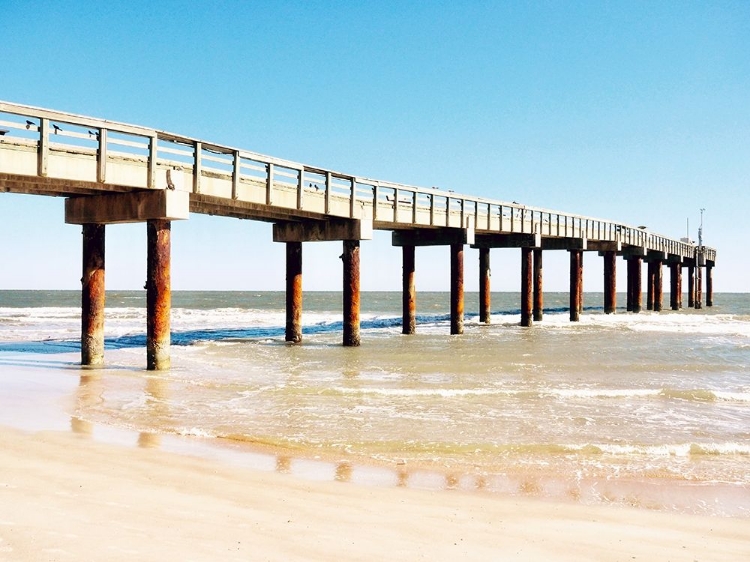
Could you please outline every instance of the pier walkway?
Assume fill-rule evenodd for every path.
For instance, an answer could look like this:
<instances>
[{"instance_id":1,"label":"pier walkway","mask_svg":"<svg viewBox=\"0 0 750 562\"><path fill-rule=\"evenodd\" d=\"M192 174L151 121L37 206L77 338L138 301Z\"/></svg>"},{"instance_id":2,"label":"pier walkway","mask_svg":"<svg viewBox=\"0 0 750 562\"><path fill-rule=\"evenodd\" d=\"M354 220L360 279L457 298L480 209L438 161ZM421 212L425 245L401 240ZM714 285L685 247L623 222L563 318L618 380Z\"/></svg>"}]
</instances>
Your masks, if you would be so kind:
<instances>
[{"instance_id":1,"label":"pier walkway","mask_svg":"<svg viewBox=\"0 0 750 562\"><path fill-rule=\"evenodd\" d=\"M622 256L628 264L627 311L638 312L642 309L642 263L647 262L647 308L662 310L662 269L669 267L673 311L682 308L682 270L688 269L688 307L702 307L702 281L706 278L706 305L713 305L712 273L717 251L686 239L672 238L617 222L483 198L435 188L421 188L334 171L149 128L0 101L0 191L65 197L65 222L83 225L82 330L82 364L103 363L104 281L104 232L106 224L147 222L147 368L168 369L170 337L170 225L173 220L188 219L191 212L272 222L274 241L286 243L287 271L287 341L301 342L302 278L302 243L310 241L343 241L344 345L359 345L359 241L370 239L374 229L392 231L392 244L403 249L404 334L415 332L414 254L416 246L445 245L451 248L451 334L463 333L463 250L466 244L479 249L480 321L490 322L490 248L519 248L521 252L521 322L525 327L543 319L542 255L544 250L564 250L570 252L570 320L577 321L581 313L583 252L596 251L604 260L604 312L616 311L616 256Z\"/></svg>"}]
</instances>

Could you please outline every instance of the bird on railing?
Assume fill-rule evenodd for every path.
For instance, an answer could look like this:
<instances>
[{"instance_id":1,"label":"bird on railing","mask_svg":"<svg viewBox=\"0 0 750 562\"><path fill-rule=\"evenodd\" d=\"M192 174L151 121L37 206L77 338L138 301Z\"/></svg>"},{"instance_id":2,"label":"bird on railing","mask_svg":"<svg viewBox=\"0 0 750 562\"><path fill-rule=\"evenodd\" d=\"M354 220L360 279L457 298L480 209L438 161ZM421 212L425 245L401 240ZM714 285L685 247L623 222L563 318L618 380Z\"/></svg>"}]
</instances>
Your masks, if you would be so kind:
<instances>
[{"instance_id":1,"label":"bird on railing","mask_svg":"<svg viewBox=\"0 0 750 562\"><path fill-rule=\"evenodd\" d=\"M26 129L28 129L32 126L37 126L35 125L37 124L30 120L26 120Z\"/></svg>"},{"instance_id":2,"label":"bird on railing","mask_svg":"<svg viewBox=\"0 0 750 562\"><path fill-rule=\"evenodd\" d=\"M99 132L88 130L88 132L89 136L94 137L98 140L99 140L100 134L99 136Z\"/></svg>"},{"instance_id":3,"label":"bird on railing","mask_svg":"<svg viewBox=\"0 0 750 562\"><path fill-rule=\"evenodd\" d=\"M58 132L62 131L62 128L56 124L53 123L52 126L54 130L55 134L58 134Z\"/></svg>"}]
</instances>

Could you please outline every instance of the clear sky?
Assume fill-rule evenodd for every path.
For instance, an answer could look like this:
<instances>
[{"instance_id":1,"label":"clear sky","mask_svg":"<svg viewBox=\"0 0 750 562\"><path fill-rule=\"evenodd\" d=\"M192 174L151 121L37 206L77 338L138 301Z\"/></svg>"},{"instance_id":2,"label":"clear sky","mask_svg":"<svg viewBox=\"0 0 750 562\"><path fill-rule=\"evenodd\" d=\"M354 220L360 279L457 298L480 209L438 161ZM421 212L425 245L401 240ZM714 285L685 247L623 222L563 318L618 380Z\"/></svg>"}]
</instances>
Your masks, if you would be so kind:
<instances>
[{"instance_id":1,"label":"clear sky","mask_svg":"<svg viewBox=\"0 0 750 562\"><path fill-rule=\"evenodd\" d=\"M694 239L704 207L704 242L717 248L716 291L750 291L750 1L507 2L275 1L242 2L1 0L0 5L0 99L157 128L283 158L363 176L466 193L640 225L673 237L685 236L687 219ZM173 223L173 289L284 290L284 246L272 242L270 224L194 215L187 221ZM0 288L80 288L80 227L63 224L63 199L0 194ZM141 289L145 279L145 224L107 228L107 287L114 289ZM389 233L381 232L362 246L362 287L366 290L400 290L401 250L391 247ZM340 290L340 243L311 243L303 246L305 289ZM449 286L448 248L417 250L417 290L446 290ZM492 254L493 290L519 290L520 251L496 250ZM545 289L567 290L568 277L566 252L546 252ZM584 259L586 290L602 290L602 259L588 252ZM477 251L466 249L466 289L477 289ZM624 291L624 262L618 260L618 285Z\"/></svg>"}]
</instances>

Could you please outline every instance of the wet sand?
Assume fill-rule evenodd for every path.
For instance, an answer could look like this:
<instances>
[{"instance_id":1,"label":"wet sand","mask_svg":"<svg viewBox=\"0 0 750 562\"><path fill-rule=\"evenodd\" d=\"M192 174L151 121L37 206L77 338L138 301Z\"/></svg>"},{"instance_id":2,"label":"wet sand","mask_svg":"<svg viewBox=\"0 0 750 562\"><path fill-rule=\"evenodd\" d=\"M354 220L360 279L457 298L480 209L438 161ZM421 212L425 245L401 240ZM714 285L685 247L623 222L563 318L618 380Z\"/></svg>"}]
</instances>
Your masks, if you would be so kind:
<instances>
[{"instance_id":1,"label":"wet sand","mask_svg":"<svg viewBox=\"0 0 750 562\"><path fill-rule=\"evenodd\" d=\"M565 504L526 499L508 499L460 491L437 491L359 486L345 483L303 480L290 475L262 472L155 449L130 447L98 442L67 432L25 432L7 427L0 429L0 560L249 560L598 560L744 561L750 558L749 520L659 513L638 509Z\"/></svg>"},{"instance_id":2,"label":"wet sand","mask_svg":"<svg viewBox=\"0 0 750 562\"><path fill-rule=\"evenodd\" d=\"M237 455L210 453L196 438L164 439L115 431L70 417L80 390L81 371L72 356L50 358L4 355L0 361L0 561L157 560L593 560L744 561L750 559L749 519L677 514L611 506L589 506L457 489L428 490L339 482L353 476L336 472L335 478L307 477L282 465L258 470L251 462L237 463Z\"/></svg>"}]
</instances>

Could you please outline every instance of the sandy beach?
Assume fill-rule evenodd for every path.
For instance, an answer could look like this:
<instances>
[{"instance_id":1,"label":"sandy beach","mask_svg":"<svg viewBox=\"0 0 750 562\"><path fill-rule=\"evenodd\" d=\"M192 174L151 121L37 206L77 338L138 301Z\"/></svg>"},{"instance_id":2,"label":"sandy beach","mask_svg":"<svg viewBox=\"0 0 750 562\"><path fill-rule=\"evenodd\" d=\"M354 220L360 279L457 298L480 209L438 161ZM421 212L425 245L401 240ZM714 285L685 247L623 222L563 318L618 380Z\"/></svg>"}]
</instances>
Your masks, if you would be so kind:
<instances>
[{"instance_id":1,"label":"sandy beach","mask_svg":"<svg viewBox=\"0 0 750 562\"><path fill-rule=\"evenodd\" d=\"M431 491L369 487L337 482L314 482L282 474L260 472L185 455L98 442L69 432L24 432L6 427L0 430L0 561L129 560L571 560L624 561L628 560L741 561L750 559L749 521L742 519L679 515L613 507L590 507L452 491Z\"/></svg>"}]
</instances>

